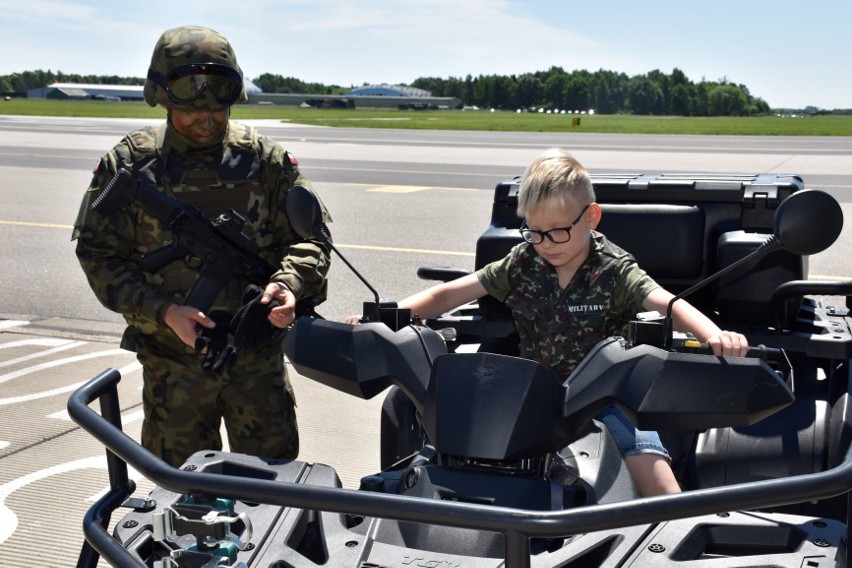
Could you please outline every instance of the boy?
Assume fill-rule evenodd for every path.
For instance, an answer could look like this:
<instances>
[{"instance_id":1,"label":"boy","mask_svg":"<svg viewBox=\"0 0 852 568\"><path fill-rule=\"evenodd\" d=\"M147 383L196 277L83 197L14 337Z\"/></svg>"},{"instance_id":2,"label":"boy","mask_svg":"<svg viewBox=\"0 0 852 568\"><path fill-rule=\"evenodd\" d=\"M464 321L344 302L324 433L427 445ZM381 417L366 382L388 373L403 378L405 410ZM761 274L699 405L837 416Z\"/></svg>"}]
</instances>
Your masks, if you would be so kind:
<instances>
[{"instance_id":1,"label":"boy","mask_svg":"<svg viewBox=\"0 0 852 568\"><path fill-rule=\"evenodd\" d=\"M550 150L534 160L525 173L519 193L518 214L526 219L520 230L525 242L515 246L507 256L457 280L440 284L402 300L399 305L424 318L436 316L489 294L504 302L512 311L520 339L520 356L539 362L552 369L561 380L566 380L575 367L596 343L609 336L626 335L627 324L639 312L656 310L664 314L673 295L659 286L638 266L634 258L595 230L601 218L601 208L596 202L593 187L585 168L569 155L558 150ZM600 415L618 445L641 496L680 492L679 486L669 464L669 457L656 432L638 432L620 411L611 408ZM722 331L708 318L682 299L673 305L673 329L693 333L699 340L707 343L716 355L744 356L748 346L746 338L738 333Z\"/></svg>"}]
</instances>

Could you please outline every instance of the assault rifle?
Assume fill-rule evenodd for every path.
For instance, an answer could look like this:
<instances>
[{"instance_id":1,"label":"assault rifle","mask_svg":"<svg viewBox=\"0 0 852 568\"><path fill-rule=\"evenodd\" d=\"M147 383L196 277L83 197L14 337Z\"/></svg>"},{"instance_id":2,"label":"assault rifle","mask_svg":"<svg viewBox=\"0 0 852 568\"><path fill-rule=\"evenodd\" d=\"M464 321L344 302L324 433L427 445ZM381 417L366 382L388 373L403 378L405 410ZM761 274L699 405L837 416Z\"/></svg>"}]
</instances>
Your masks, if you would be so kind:
<instances>
[{"instance_id":1,"label":"assault rifle","mask_svg":"<svg viewBox=\"0 0 852 568\"><path fill-rule=\"evenodd\" d=\"M185 303L206 313L221 290L233 276L241 274L254 284L265 287L276 268L258 256L259 246L242 232L246 220L234 210L222 214L212 221L208 220L197 210L187 206L157 190L125 169L120 169L92 204L91 210L104 217L133 202L159 221L165 229L173 231L173 242L141 257L141 266L146 272L155 273L175 261L189 256L197 258L200 263L196 269L200 275L190 292Z\"/></svg>"}]
</instances>

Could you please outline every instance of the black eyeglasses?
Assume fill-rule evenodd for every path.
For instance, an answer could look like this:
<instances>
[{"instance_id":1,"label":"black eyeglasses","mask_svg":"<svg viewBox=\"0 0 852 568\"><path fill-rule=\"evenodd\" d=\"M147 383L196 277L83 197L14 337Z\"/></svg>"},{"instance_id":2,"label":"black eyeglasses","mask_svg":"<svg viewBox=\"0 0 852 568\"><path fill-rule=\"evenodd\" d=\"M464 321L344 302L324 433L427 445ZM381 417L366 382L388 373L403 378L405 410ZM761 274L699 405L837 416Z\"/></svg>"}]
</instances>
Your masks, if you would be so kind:
<instances>
[{"instance_id":1,"label":"black eyeglasses","mask_svg":"<svg viewBox=\"0 0 852 568\"><path fill-rule=\"evenodd\" d=\"M179 67L171 71L166 77L152 69L149 69L148 78L164 89L168 95L170 100L179 105L186 105L198 99L206 90L220 104L224 106L230 106L238 101L242 93L243 83L242 79L237 71L224 65L212 64L192 64Z\"/></svg>"},{"instance_id":2,"label":"black eyeglasses","mask_svg":"<svg viewBox=\"0 0 852 568\"><path fill-rule=\"evenodd\" d=\"M521 236L527 242L536 245L542 243L546 236L552 243L559 244L570 241L571 237L571 229L579 223L583 216L590 206L588 203L582 210L575 220L567 227L561 228L556 228L546 231L538 231L530 229L526 226L526 220L520 229Z\"/></svg>"}]
</instances>

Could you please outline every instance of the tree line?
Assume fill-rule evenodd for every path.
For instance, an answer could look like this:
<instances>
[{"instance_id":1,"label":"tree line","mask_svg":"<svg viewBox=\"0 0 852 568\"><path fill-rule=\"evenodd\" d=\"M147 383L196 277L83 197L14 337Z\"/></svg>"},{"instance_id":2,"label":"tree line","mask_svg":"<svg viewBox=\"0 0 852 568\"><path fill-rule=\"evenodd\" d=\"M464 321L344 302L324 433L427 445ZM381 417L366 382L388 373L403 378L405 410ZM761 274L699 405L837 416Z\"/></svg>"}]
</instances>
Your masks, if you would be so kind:
<instances>
[{"instance_id":1,"label":"tree line","mask_svg":"<svg viewBox=\"0 0 852 568\"><path fill-rule=\"evenodd\" d=\"M552 67L548 70L518 75L481 75L477 77L453 78L418 78L411 85L430 91L435 96L452 96L460 98L467 105L508 110L538 108L577 111L592 111L603 114L628 113L642 115L719 116L741 116L769 114L772 108L761 98L752 96L745 85L732 83L726 80L693 82L677 67L669 74L657 70L641 75L631 76L613 71L601 70L594 72L583 70L567 72L560 67Z\"/></svg>"},{"instance_id":2,"label":"tree line","mask_svg":"<svg viewBox=\"0 0 852 568\"><path fill-rule=\"evenodd\" d=\"M460 78L420 77L407 86L426 90L438 97L457 97L463 105L506 110L533 109L580 111L592 110L601 114L629 113L643 115L713 116L743 116L769 114L772 108L761 98L752 96L745 85L732 83L726 80L693 82L677 67L669 74L656 70L641 75L629 76L623 73L604 70L593 72L582 70L568 72L560 67L552 67L548 70L518 75L483 75ZM129 85L143 85L145 79L134 77L83 75L37 70L0 76L0 91L7 93L22 93L57 82ZM304 82L295 78L266 73L251 80L266 93L294 93L324 95L343 95L351 88Z\"/></svg>"}]
</instances>

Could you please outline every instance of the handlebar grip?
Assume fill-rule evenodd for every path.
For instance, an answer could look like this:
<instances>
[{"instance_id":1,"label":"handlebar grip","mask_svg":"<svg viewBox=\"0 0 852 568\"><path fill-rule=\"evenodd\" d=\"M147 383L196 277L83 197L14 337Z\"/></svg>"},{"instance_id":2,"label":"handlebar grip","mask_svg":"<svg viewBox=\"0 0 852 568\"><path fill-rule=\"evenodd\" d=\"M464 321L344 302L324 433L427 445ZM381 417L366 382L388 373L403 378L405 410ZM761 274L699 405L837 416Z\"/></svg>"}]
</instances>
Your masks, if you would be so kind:
<instances>
[{"instance_id":1,"label":"handlebar grip","mask_svg":"<svg viewBox=\"0 0 852 568\"><path fill-rule=\"evenodd\" d=\"M745 357L756 358L771 362L779 362L784 361L786 357L782 349L769 347L761 344L754 346L750 345L747 350ZM685 353L694 353L708 355L713 355L714 353L708 344L692 339L676 342L673 346L675 351Z\"/></svg>"},{"instance_id":2,"label":"handlebar grip","mask_svg":"<svg viewBox=\"0 0 852 568\"><path fill-rule=\"evenodd\" d=\"M766 347L765 345L761 344L756 346L749 346L746 357L760 358L761 359L773 362L777 362L783 360L785 357L784 351L779 348Z\"/></svg>"}]
</instances>

